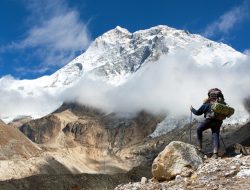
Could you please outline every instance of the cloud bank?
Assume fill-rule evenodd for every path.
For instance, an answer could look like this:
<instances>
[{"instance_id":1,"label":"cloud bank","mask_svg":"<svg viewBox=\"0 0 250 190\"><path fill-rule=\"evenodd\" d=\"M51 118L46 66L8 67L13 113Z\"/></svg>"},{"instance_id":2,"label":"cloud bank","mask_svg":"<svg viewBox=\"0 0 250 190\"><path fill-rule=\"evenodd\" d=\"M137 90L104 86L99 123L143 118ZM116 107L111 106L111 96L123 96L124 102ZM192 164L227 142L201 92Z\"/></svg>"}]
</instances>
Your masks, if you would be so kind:
<instances>
[{"instance_id":1,"label":"cloud bank","mask_svg":"<svg viewBox=\"0 0 250 190\"><path fill-rule=\"evenodd\" d=\"M250 95L250 74L250 54L243 60L238 60L234 66L212 66L197 64L188 53L183 51L178 53L161 57L159 61L145 65L129 78L127 82L119 86L115 87L105 82L98 80L93 80L86 75L77 83L56 96L50 94L44 89L33 89L34 95L24 94L19 91L11 90L8 87L13 79L5 77L0 80L0 97L1 95L0 104L1 104L0 111L1 115L31 115L38 117L48 114L58 108L62 102L69 102L76 101L82 104L98 108L108 113L115 112L127 116L133 116L139 111L144 110L156 114L162 114L162 113L176 117L188 117L190 113L190 104L197 108L202 105L203 101L207 96L208 90L215 87L220 88L223 92L227 103L236 109L237 113L231 118L239 121L239 117L244 122L248 116L247 112L243 108L243 100Z\"/></svg>"},{"instance_id":2,"label":"cloud bank","mask_svg":"<svg viewBox=\"0 0 250 190\"><path fill-rule=\"evenodd\" d=\"M0 78L0 94L1 98L0 101L0 119L4 120L5 122L9 122L16 118L24 116L31 116L37 118L44 116L51 112L56 108L60 106L60 102L59 102L58 98L52 95L45 89L38 88L34 86L32 91L28 91L24 93L26 87L22 86L18 86L17 85L18 89L14 89L10 87L13 83L14 78L10 76L7 76Z\"/></svg>"},{"instance_id":3,"label":"cloud bank","mask_svg":"<svg viewBox=\"0 0 250 190\"><path fill-rule=\"evenodd\" d=\"M207 97L208 90L215 87L220 88L223 92L227 103L236 108L237 110L242 111L242 101L250 95L250 77L249 73L250 69L249 55L245 60L238 61L233 67L223 67L219 65L214 67L196 64L195 60L190 57L187 52L180 52L174 55L169 55L161 58L158 62L146 65L142 68L124 84L115 88L102 82L98 82L85 78L69 90L63 94L62 99L66 101L77 101L83 104L101 108L107 112L115 112L130 115L142 110L146 110L155 114L164 113L179 116L188 116L190 113L189 109L191 104L198 109L202 104L203 100Z\"/></svg>"},{"instance_id":4,"label":"cloud bank","mask_svg":"<svg viewBox=\"0 0 250 190\"><path fill-rule=\"evenodd\" d=\"M235 108L238 113L233 116L236 120L239 117L249 117L246 111L242 112L244 98L249 97L250 93L250 54L248 54L244 60L240 60L231 67L217 65L213 67L196 63L194 59L186 52L179 52L173 55L162 56L159 61L145 65L129 78L127 82L119 86L115 87L103 81L95 81L87 77L83 77L78 83L56 96L49 94L46 89L38 88L33 89L33 94L23 94L20 86L18 90L11 90L8 88L12 82L12 78L7 77L0 79L0 94L1 98L0 117L9 116L11 120L15 115L32 115L36 117L40 117L53 111L59 107L62 102L76 101L82 104L98 108L108 113L115 112L130 117L142 110L157 114L162 114L162 113L176 117L188 117L190 113L189 109L191 104L198 109L206 97L208 90L215 87L220 88L223 92L227 103Z\"/></svg>"}]
</instances>

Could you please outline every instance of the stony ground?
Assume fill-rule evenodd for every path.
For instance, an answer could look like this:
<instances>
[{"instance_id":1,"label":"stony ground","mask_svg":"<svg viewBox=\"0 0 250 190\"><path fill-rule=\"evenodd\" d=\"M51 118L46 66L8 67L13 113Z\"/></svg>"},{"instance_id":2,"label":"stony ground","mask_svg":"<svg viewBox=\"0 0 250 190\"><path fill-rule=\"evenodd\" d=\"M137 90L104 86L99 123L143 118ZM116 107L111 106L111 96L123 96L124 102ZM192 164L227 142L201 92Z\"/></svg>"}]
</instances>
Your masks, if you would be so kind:
<instances>
[{"instance_id":1,"label":"stony ground","mask_svg":"<svg viewBox=\"0 0 250 190\"><path fill-rule=\"evenodd\" d=\"M101 174L66 174L54 175L50 174L36 175L20 179L13 179L4 181L0 181L0 190L113 190L117 185L127 183L131 181L136 181L141 180L139 176L143 175L150 179L150 174L145 174L147 173L143 172L149 170L149 166L147 167L137 167L127 173L121 173L113 175Z\"/></svg>"},{"instance_id":2,"label":"stony ground","mask_svg":"<svg viewBox=\"0 0 250 190\"><path fill-rule=\"evenodd\" d=\"M21 179L23 180L12 180L8 181L0 182L0 189L3 190L108 190L112 189L120 183L123 183L130 180L125 174L113 175L104 175L100 174L96 175L86 174L81 174L73 175L67 174L69 175L41 175L33 176L26 178Z\"/></svg>"},{"instance_id":3,"label":"stony ground","mask_svg":"<svg viewBox=\"0 0 250 190\"><path fill-rule=\"evenodd\" d=\"M142 178L141 182L131 183L117 186L114 190L182 190L188 190L194 189L199 190L250 190L250 156L245 156L240 155L233 157L221 158L217 159L207 158L205 159L203 164L193 173L191 177L183 178L185 177L177 176L174 180L167 182L159 182L152 179L147 180L144 178Z\"/></svg>"}]
</instances>

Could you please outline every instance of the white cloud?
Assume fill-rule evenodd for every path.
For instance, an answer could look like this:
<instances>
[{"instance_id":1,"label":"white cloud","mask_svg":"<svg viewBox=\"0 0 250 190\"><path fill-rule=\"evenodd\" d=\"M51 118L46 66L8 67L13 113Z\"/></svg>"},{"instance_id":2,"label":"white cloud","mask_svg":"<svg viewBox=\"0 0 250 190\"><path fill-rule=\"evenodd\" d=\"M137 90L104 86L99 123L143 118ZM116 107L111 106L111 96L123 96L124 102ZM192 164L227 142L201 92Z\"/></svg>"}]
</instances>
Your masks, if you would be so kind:
<instances>
[{"instance_id":1,"label":"white cloud","mask_svg":"<svg viewBox=\"0 0 250 190\"><path fill-rule=\"evenodd\" d=\"M11 121L18 116L23 116L21 115L27 116L31 115L34 117L41 117L44 115L48 114L48 110L52 111L60 105L60 103L57 98L50 94L44 89L33 86L32 90L25 93L23 91L25 87L20 85L17 86L17 89L13 89L10 87L15 79L12 76L8 75L0 78L0 87L1 85L0 94L1 97L0 102L1 105L0 110L0 118L7 122Z\"/></svg>"},{"instance_id":2,"label":"white cloud","mask_svg":"<svg viewBox=\"0 0 250 190\"><path fill-rule=\"evenodd\" d=\"M239 61L234 67L230 68L218 66L210 67L206 65L202 66L195 63L188 53L181 52L174 55L170 55L163 57L156 63L148 65L140 70L133 78L123 85L114 88L104 83L83 78L77 85L63 94L62 100L70 101L77 101L83 104L100 108L108 112L116 112L130 115L142 110L146 110L155 113L160 113L164 112L176 116L189 116L189 108L191 104L197 108L201 105L203 101L207 96L207 91L212 88L220 88L224 93L227 102L238 110L243 110L242 102L244 98L248 97L250 94L249 82L250 80L249 69L250 71L249 58L243 61Z\"/></svg>"},{"instance_id":3,"label":"white cloud","mask_svg":"<svg viewBox=\"0 0 250 190\"><path fill-rule=\"evenodd\" d=\"M57 66L62 66L75 57L80 52L86 49L91 41L90 36L88 29L87 24L81 21L78 10L74 9L70 9L67 4L64 0L59 0L51 1L47 0L43 1L26 0L25 2L28 10L31 14L27 22L30 27L25 36L22 40L14 42L3 48L9 50L29 50L29 52L24 52L27 54L32 50L32 55L30 61L34 58L39 59L42 65L35 67L38 72L50 69L50 67Z\"/></svg>"},{"instance_id":4,"label":"white cloud","mask_svg":"<svg viewBox=\"0 0 250 190\"><path fill-rule=\"evenodd\" d=\"M204 32L203 35L209 37L214 36L218 34L226 34L231 30L236 27L242 22L245 20L250 18L249 9L250 0L244 0L242 4L228 11L219 17L218 20L215 21L210 24L206 27Z\"/></svg>"},{"instance_id":5,"label":"white cloud","mask_svg":"<svg viewBox=\"0 0 250 190\"><path fill-rule=\"evenodd\" d=\"M149 64L143 67L126 83L118 87L114 87L104 82L92 80L84 76L76 85L71 88L65 89L65 91L57 96L53 96L45 89L32 87L33 95L23 93L21 87L16 85L17 90L10 88L13 78L7 77L0 79L0 97L0 113L4 116L29 115L38 116L45 115L55 110L63 101L76 101L85 105L93 106L101 109L109 113L114 112L130 116L141 110L146 110L153 113L169 113L173 116L188 116L190 113L189 108L191 104L196 108L200 106L207 95L208 90L215 87L220 88L223 92L227 103L240 111L242 110L243 100L250 95L250 85L249 87L250 77L249 73L250 67L250 56L244 60L239 61L232 67L224 67L218 66L211 67L204 64L198 65L191 57L188 52L180 52L161 58L158 62ZM238 112L237 116L246 117L246 112Z\"/></svg>"},{"instance_id":6,"label":"white cloud","mask_svg":"<svg viewBox=\"0 0 250 190\"><path fill-rule=\"evenodd\" d=\"M78 51L83 49L87 47L89 43L89 37L86 25L85 25L79 21L78 15L76 11L66 12L64 15L58 15L53 17L49 20L45 21L38 26L35 26L29 30L27 37L19 43L13 43L12 46L14 48L32 48L41 47L49 50L58 51Z\"/></svg>"}]
</instances>

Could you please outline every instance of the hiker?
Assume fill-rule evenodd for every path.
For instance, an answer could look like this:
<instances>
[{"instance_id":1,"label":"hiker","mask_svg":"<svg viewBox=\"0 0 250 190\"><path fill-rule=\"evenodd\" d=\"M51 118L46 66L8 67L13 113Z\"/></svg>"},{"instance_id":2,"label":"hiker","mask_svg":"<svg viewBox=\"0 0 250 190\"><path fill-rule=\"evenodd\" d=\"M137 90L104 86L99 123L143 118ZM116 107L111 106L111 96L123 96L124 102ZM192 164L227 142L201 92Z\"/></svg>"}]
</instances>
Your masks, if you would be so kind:
<instances>
[{"instance_id":1,"label":"hiker","mask_svg":"<svg viewBox=\"0 0 250 190\"><path fill-rule=\"evenodd\" d=\"M213 151L213 155L212 157L216 159L218 158L218 152L220 145L219 139L220 133L220 128L225 118L215 117L214 114L211 109L211 103L215 102L219 102L223 104L227 104L224 101L224 97L221 91L217 88L214 88L208 91L208 98L204 100L203 104L198 110L194 109L191 105L190 109L192 113L199 116L200 115L204 114L205 120L201 122L197 129L197 132L198 146L201 152L202 150L202 132L208 129L211 129L212 133Z\"/></svg>"}]
</instances>

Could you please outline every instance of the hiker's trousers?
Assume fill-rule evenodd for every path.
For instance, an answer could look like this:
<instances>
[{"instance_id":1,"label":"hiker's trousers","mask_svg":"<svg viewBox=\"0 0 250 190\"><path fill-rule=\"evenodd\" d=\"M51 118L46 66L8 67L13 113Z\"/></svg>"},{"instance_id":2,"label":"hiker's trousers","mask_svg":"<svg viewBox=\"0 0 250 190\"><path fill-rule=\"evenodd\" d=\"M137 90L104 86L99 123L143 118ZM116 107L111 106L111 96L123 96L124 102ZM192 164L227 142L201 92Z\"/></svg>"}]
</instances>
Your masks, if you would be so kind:
<instances>
[{"instance_id":1,"label":"hiker's trousers","mask_svg":"<svg viewBox=\"0 0 250 190\"><path fill-rule=\"evenodd\" d=\"M220 128L222 124L222 121L220 120L210 119L206 119L202 122L201 122L197 129L197 136L198 142L201 146L202 142L202 135L203 131L208 130L206 129L211 129L212 133L213 151L214 153L218 153L218 152L220 145L219 136L220 132Z\"/></svg>"}]
</instances>

